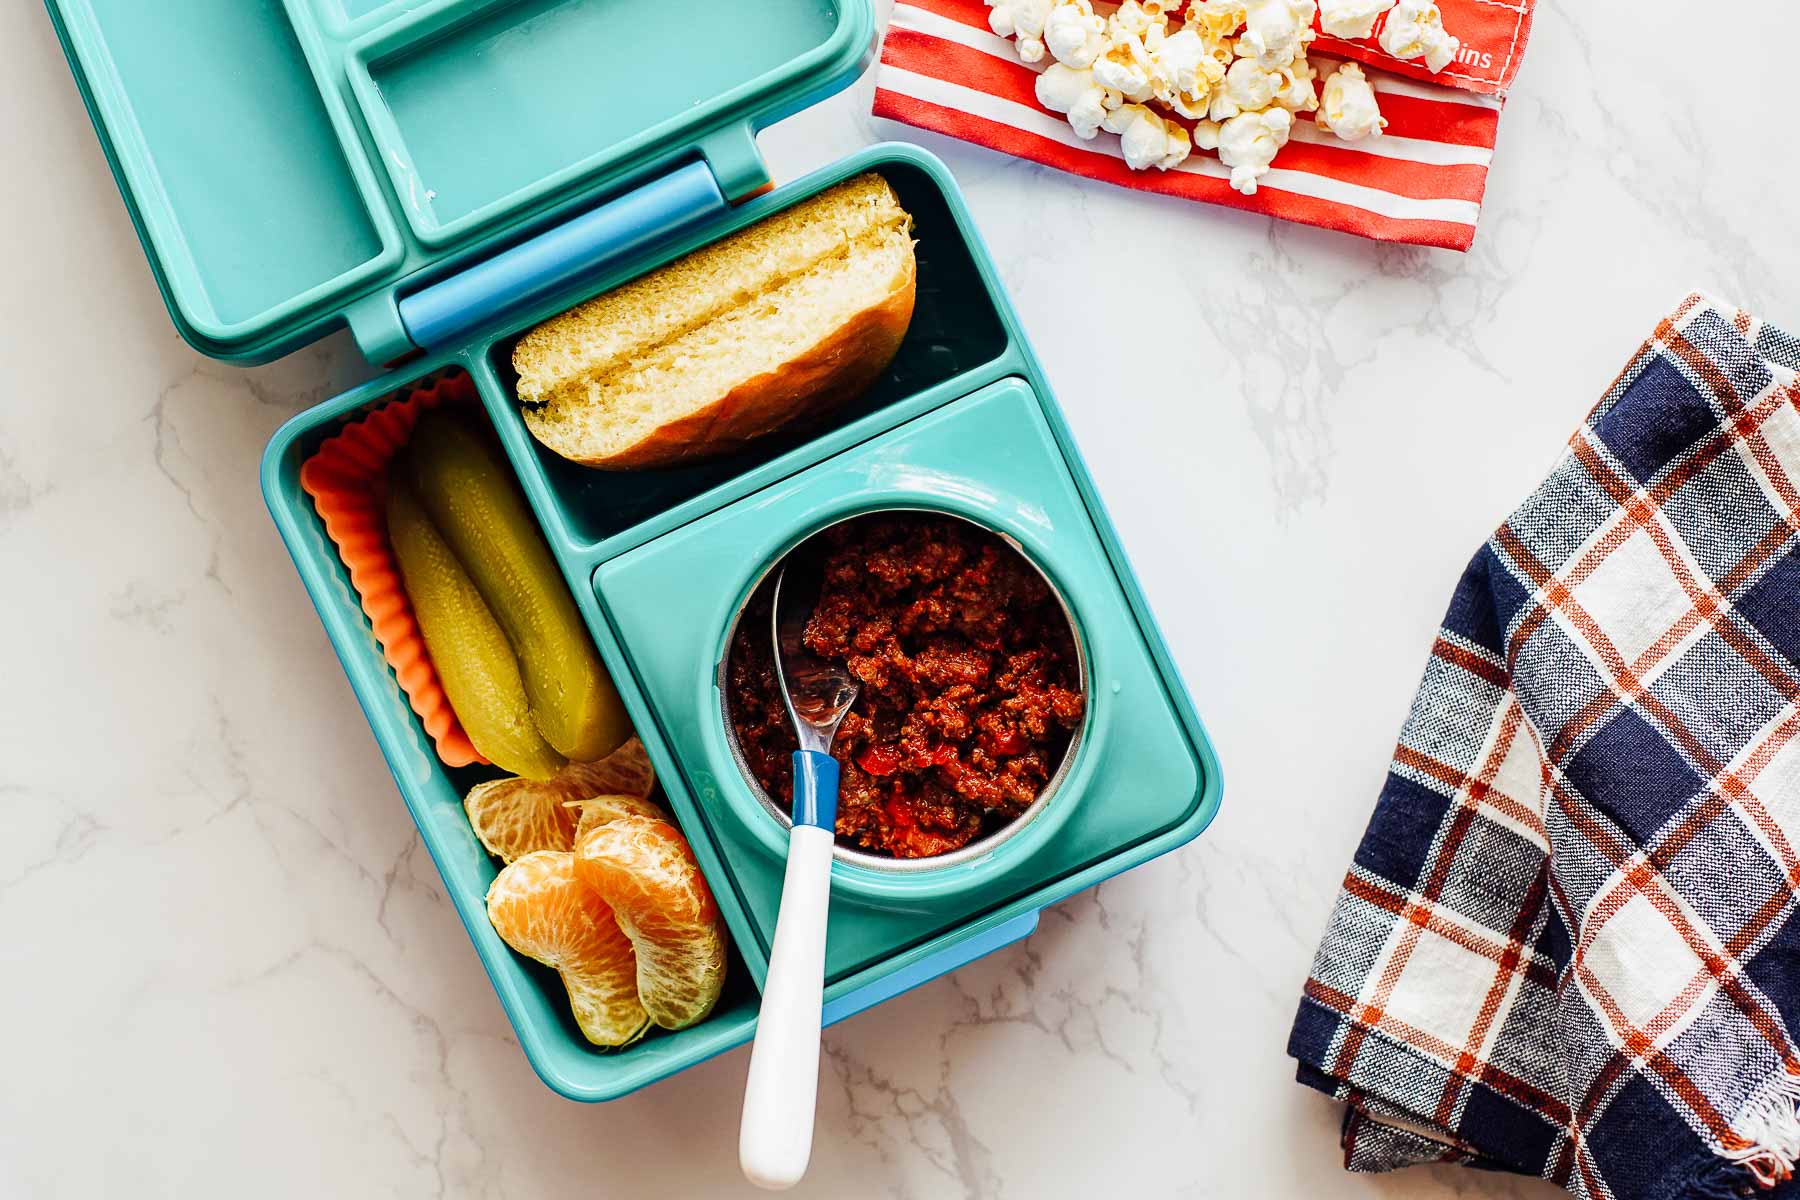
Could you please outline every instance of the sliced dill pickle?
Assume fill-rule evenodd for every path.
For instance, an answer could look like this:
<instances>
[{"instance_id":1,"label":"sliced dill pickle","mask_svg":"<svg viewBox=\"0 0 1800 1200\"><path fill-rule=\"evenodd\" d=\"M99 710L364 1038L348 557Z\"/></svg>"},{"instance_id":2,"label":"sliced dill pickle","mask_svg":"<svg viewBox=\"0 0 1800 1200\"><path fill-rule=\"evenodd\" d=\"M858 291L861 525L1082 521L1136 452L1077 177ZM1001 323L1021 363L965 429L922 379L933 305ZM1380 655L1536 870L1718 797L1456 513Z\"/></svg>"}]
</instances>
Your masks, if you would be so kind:
<instances>
[{"instance_id":1,"label":"sliced dill pickle","mask_svg":"<svg viewBox=\"0 0 1800 1200\"><path fill-rule=\"evenodd\" d=\"M572 761L594 761L620 747L633 733L623 706L598 657L576 605L501 454L488 438L454 413L439 411L424 418L414 432L408 454L410 477L420 501L504 631L514 651L539 731L550 745Z\"/></svg>"},{"instance_id":2,"label":"sliced dill pickle","mask_svg":"<svg viewBox=\"0 0 1800 1200\"><path fill-rule=\"evenodd\" d=\"M564 765L563 759L540 734L521 677L518 662L506 635L407 484L397 473L389 482L386 517L390 541L427 649L451 706L473 745L483 756L510 773L535 779L549 779Z\"/></svg>"}]
</instances>

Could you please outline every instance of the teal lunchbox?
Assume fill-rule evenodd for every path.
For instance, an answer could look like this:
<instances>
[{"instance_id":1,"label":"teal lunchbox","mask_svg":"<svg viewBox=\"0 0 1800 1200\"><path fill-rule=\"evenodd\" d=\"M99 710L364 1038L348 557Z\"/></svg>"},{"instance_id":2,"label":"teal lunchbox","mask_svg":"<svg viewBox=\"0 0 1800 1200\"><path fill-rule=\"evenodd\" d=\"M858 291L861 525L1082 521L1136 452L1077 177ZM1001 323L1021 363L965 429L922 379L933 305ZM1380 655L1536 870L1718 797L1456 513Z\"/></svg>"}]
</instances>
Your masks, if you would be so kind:
<instances>
[{"instance_id":1,"label":"teal lunchbox","mask_svg":"<svg viewBox=\"0 0 1800 1200\"><path fill-rule=\"evenodd\" d=\"M874 509L928 509L967 518L1005 535L1043 571L1070 610L1086 675L1087 713L1057 786L1028 825L983 851L899 870L846 851L834 864L825 1017L836 1021L1029 934L1042 907L1193 839L1217 812L1220 769L1048 386L947 168L912 145L881 144L771 190L754 132L846 85L869 63L877 39L870 0L708 0L680 7L586 0L54 0L47 3L176 325L199 351L233 362L269 361L344 325L384 376L294 418L273 437L261 465L264 496L394 777L532 1066L549 1086L574 1100L609 1100L751 1039L777 911L786 823L739 766L727 722L720 670L741 606L780 555L826 525ZM491 420L715 895L734 944L724 998L702 1024L603 1053L581 1038L555 974L511 952L488 925L482 900L497 868L470 831L460 798L493 769L444 767L385 660L339 556L299 479L302 463L346 423L451 372L467 376ZM895 360L872 390L821 429L701 466L637 473L596 472L553 456L528 435L513 394L511 347L522 331L586 298L870 169L885 176L916 223L918 282L914 321Z\"/></svg>"}]
</instances>

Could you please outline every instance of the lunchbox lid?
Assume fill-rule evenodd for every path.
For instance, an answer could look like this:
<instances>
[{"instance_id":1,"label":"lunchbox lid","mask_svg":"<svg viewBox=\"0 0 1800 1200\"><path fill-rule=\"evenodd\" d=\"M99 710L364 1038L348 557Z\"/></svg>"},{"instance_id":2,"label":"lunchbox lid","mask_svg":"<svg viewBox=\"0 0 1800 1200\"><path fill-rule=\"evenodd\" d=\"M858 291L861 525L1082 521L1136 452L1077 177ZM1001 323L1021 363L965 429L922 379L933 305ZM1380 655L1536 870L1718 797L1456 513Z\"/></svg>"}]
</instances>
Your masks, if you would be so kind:
<instances>
[{"instance_id":1,"label":"lunchbox lid","mask_svg":"<svg viewBox=\"0 0 1800 1200\"><path fill-rule=\"evenodd\" d=\"M440 346L486 320L702 222L770 186L754 133L848 85L870 61L874 47L872 0L712 0L677 6L586 0L193 0L174 7L135 0L45 0L176 326L191 345L216 359L268 362L347 323L364 354L380 365Z\"/></svg>"}]
</instances>

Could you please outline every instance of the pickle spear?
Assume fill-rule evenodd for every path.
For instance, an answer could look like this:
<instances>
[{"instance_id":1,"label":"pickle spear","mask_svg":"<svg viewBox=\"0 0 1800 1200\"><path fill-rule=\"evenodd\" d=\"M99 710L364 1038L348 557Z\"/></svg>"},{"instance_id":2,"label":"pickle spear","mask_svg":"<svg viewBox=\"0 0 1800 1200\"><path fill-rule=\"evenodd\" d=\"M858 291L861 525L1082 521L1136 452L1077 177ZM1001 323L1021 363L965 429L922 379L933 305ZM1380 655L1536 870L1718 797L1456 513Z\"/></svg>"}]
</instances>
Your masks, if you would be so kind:
<instances>
[{"instance_id":1,"label":"pickle spear","mask_svg":"<svg viewBox=\"0 0 1800 1200\"><path fill-rule=\"evenodd\" d=\"M389 538L424 641L451 706L473 745L483 756L510 773L535 779L550 779L563 765L563 758L542 738L529 704L514 652L499 624L418 501L409 484L399 477L390 478L386 513Z\"/></svg>"},{"instance_id":2,"label":"pickle spear","mask_svg":"<svg viewBox=\"0 0 1800 1200\"><path fill-rule=\"evenodd\" d=\"M422 419L409 446L407 470L419 500L503 630L514 651L537 728L548 743L571 761L594 761L619 748L633 733L623 706L600 661L570 593L505 462L491 441L453 413L439 411Z\"/></svg>"}]
</instances>

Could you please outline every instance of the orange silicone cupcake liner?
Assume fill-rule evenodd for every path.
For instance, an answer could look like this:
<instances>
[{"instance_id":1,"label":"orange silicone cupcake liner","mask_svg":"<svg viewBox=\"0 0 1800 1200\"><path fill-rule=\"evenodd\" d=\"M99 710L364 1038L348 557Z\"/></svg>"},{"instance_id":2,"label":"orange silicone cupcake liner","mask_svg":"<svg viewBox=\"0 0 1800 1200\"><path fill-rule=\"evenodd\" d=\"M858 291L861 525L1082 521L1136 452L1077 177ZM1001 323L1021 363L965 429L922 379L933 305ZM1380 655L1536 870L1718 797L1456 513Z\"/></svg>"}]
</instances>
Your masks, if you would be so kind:
<instances>
[{"instance_id":1,"label":"orange silicone cupcake liner","mask_svg":"<svg viewBox=\"0 0 1800 1200\"><path fill-rule=\"evenodd\" d=\"M406 446L422 414L445 404L474 404L477 398L469 376L457 373L434 380L348 424L321 445L301 467L300 478L344 564L387 661L443 761L452 768L489 762L473 746L450 704L429 655L399 573L386 530L385 510L388 469L395 456Z\"/></svg>"}]
</instances>

